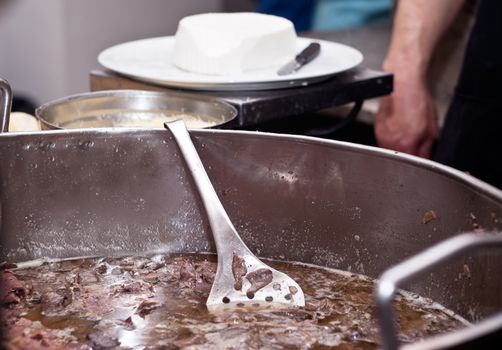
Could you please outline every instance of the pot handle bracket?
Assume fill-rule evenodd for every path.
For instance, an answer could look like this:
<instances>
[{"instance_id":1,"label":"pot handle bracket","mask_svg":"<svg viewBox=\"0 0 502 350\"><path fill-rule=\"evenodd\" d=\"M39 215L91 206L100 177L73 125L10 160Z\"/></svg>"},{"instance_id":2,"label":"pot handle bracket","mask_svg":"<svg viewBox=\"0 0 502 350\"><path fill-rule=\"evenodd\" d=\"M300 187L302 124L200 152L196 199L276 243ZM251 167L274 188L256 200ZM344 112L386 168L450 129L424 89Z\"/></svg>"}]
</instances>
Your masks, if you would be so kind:
<instances>
[{"instance_id":1,"label":"pot handle bracket","mask_svg":"<svg viewBox=\"0 0 502 350\"><path fill-rule=\"evenodd\" d=\"M0 77L0 90L1 94L0 107L0 133L8 132L9 122L9 118L11 110L12 100L12 91L10 86L8 82Z\"/></svg>"},{"instance_id":2,"label":"pot handle bracket","mask_svg":"<svg viewBox=\"0 0 502 350\"><path fill-rule=\"evenodd\" d=\"M479 234L475 233L465 233L453 237L439 243L385 271L380 277L374 291L374 295L378 309L383 349L390 350L398 349L399 345L394 324L394 314L392 306L393 298L399 286L417 276L430 271L435 267L464 253L481 248L493 247L502 248L502 234L496 233ZM435 349L447 347L476 338L502 328L502 312L478 323L474 326L466 329L462 336L458 336L454 333L438 336L420 343L401 346L402 349Z\"/></svg>"}]
</instances>

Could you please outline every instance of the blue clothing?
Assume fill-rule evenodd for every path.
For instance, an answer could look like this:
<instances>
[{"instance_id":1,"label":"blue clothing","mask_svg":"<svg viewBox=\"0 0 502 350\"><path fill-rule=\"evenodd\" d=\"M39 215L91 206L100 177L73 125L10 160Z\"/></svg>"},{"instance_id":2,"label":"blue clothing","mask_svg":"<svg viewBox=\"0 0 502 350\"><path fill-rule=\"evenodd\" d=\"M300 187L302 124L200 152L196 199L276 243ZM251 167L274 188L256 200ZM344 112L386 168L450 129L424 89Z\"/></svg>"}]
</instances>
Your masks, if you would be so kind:
<instances>
[{"instance_id":1,"label":"blue clothing","mask_svg":"<svg viewBox=\"0 0 502 350\"><path fill-rule=\"evenodd\" d=\"M304 31L311 29L311 22L314 8L315 0L261 0L259 5L257 11L262 13L271 14L287 18L292 21L297 32Z\"/></svg>"},{"instance_id":2,"label":"blue clothing","mask_svg":"<svg viewBox=\"0 0 502 350\"><path fill-rule=\"evenodd\" d=\"M327 30L333 30L350 28L360 26L367 24L382 23L390 20L393 0L260 0L257 11L263 13L271 14L287 18L293 22L297 31L316 30L320 31Z\"/></svg>"},{"instance_id":3,"label":"blue clothing","mask_svg":"<svg viewBox=\"0 0 502 350\"><path fill-rule=\"evenodd\" d=\"M318 31L336 30L356 27L368 24L384 23L390 21L392 12L393 0L317 0L315 10L313 14L312 26L311 29Z\"/></svg>"}]
</instances>

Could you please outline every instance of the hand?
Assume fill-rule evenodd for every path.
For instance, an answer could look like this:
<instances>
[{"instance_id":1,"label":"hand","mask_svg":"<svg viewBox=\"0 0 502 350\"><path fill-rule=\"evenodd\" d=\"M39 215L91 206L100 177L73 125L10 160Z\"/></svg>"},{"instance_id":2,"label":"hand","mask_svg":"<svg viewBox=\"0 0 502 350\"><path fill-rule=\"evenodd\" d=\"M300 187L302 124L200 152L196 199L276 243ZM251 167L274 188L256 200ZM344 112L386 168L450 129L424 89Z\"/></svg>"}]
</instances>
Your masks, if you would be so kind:
<instances>
[{"instance_id":1,"label":"hand","mask_svg":"<svg viewBox=\"0 0 502 350\"><path fill-rule=\"evenodd\" d=\"M438 127L437 110L426 84L425 79L419 78L406 78L400 79L399 72L396 72L396 76L394 88L394 92L391 96L381 99L379 110L376 117L375 126L375 133L379 147L382 147L419 156L426 158L430 158L432 145L438 136Z\"/></svg>"}]
</instances>

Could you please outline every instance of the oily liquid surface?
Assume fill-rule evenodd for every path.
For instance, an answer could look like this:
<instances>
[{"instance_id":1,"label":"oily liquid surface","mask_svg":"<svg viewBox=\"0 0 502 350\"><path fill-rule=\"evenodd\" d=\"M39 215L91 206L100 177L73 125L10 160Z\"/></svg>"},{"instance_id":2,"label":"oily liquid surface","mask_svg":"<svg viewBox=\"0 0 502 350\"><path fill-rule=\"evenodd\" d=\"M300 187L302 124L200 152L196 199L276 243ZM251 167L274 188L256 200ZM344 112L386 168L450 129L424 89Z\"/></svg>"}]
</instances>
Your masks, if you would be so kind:
<instances>
[{"instance_id":1,"label":"oily liquid surface","mask_svg":"<svg viewBox=\"0 0 502 350\"><path fill-rule=\"evenodd\" d=\"M66 129L85 128L119 127L142 128L162 128L165 122L171 122L180 119L184 120L188 128L208 128L222 123L225 119L216 117L196 114L189 114L172 111L171 113L158 111L149 112L145 111L123 110L117 109L115 110L108 110L101 113L96 113L92 111L87 113L82 112L77 119L72 119L65 121L59 121L53 122L58 126Z\"/></svg>"},{"instance_id":2,"label":"oily liquid surface","mask_svg":"<svg viewBox=\"0 0 502 350\"><path fill-rule=\"evenodd\" d=\"M295 309L259 309L253 306L209 314L205 305L216 267L216 256L201 254L178 254L143 257L96 258L48 263L35 267L14 270L15 276L26 285L27 295L20 303L3 310L2 325L5 331L4 342L26 349L48 348L55 349L318 349L374 349L378 347L379 333L373 299L373 281L367 277L310 266L279 262L270 262L271 266L288 274L302 286L307 300L306 308ZM403 342L411 342L421 338L462 328L464 323L431 301L415 296L401 294L397 296L395 305L400 329L399 339Z\"/></svg>"}]
</instances>

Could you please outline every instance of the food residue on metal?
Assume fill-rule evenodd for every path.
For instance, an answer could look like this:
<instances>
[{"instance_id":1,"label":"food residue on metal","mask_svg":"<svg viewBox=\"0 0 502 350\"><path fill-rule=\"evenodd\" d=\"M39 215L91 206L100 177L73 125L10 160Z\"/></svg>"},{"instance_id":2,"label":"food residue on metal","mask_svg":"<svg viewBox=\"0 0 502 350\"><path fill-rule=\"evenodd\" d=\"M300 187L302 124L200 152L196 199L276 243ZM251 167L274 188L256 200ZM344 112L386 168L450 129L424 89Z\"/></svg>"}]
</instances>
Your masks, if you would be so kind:
<instances>
[{"instance_id":1,"label":"food residue on metal","mask_svg":"<svg viewBox=\"0 0 502 350\"><path fill-rule=\"evenodd\" d=\"M438 219L438 217L434 210L429 210L424 214L422 219L422 223L425 224L429 223L431 221Z\"/></svg>"},{"instance_id":2,"label":"food residue on metal","mask_svg":"<svg viewBox=\"0 0 502 350\"><path fill-rule=\"evenodd\" d=\"M464 264L463 267L463 274L464 278L465 278L470 280L471 278L471 272L469 266L466 264Z\"/></svg>"}]
</instances>

